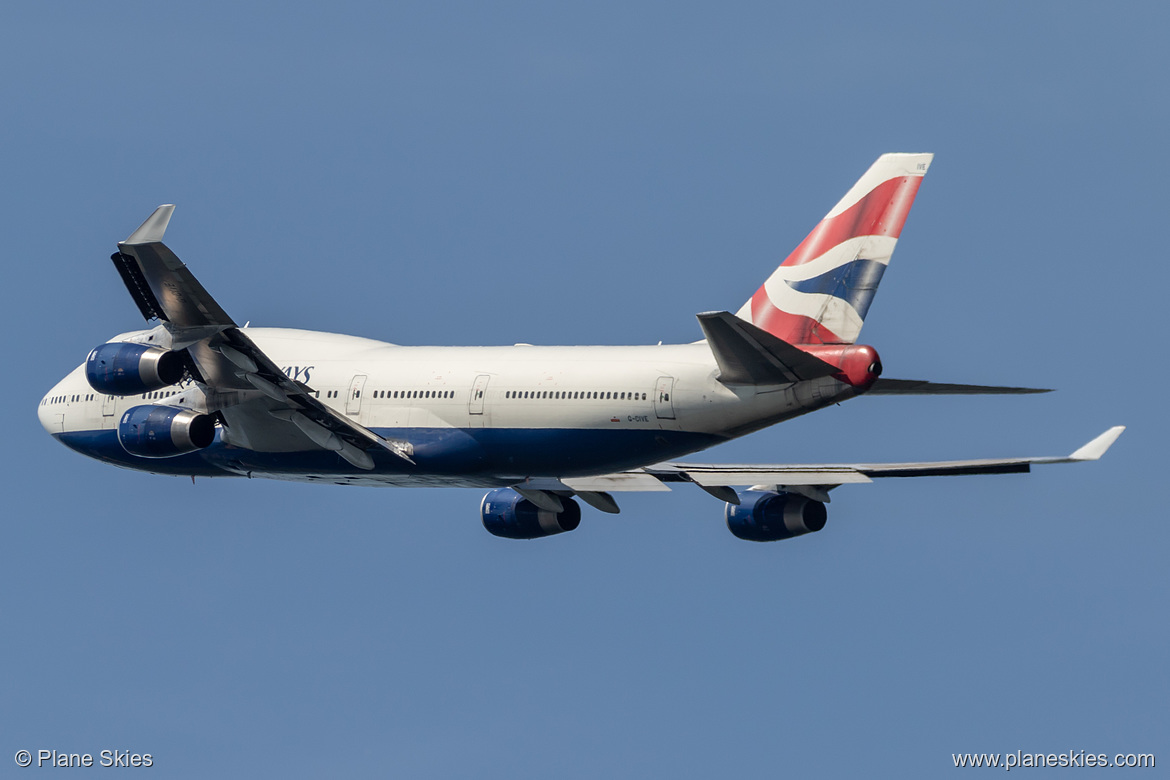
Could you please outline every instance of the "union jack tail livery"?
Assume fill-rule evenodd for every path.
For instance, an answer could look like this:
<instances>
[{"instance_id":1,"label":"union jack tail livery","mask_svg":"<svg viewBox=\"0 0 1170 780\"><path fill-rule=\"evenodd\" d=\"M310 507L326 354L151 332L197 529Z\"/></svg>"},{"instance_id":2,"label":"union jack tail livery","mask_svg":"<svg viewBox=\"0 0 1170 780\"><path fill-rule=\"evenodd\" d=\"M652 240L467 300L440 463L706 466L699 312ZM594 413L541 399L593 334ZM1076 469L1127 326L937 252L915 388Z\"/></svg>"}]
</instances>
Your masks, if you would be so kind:
<instances>
[{"instance_id":1,"label":"union jack tail livery","mask_svg":"<svg viewBox=\"0 0 1170 780\"><path fill-rule=\"evenodd\" d=\"M793 345L854 344L857 337L933 154L884 153L742 307L736 316Z\"/></svg>"}]
</instances>

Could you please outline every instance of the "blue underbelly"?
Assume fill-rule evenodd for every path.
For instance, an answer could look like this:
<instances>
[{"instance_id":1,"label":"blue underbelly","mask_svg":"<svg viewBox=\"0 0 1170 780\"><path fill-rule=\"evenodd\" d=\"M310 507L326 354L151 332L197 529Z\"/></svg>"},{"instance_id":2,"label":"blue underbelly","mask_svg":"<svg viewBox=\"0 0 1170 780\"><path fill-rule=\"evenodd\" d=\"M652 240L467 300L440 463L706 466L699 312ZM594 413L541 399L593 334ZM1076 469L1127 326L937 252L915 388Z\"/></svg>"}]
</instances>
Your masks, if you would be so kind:
<instances>
[{"instance_id":1,"label":"blue underbelly","mask_svg":"<svg viewBox=\"0 0 1170 780\"><path fill-rule=\"evenodd\" d=\"M673 458L709 447L724 440L711 434L658 430L441 428L375 429L383 437L408 441L414 446L413 465L377 447L367 451L376 461L373 473L412 476L508 478L518 476L577 476L617 471ZM56 434L64 444L88 456L129 468L165 474L215 476L253 472L276 474L372 474L354 467L334 453L320 450L273 453L262 453L228 445L220 437L206 450L170 458L148 459L128 455L118 442L113 430Z\"/></svg>"}]
</instances>

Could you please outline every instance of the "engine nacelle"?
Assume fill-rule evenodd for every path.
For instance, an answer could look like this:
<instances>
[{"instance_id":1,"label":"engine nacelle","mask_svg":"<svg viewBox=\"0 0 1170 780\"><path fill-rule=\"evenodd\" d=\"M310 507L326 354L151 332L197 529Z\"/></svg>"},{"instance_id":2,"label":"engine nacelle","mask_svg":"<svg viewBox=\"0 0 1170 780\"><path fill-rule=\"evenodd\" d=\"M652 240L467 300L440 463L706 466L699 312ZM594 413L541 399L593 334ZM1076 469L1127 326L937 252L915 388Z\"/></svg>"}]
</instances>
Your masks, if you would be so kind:
<instances>
[{"instance_id":1,"label":"engine nacelle","mask_svg":"<svg viewBox=\"0 0 1170 780\"><path fill-rule=\"evenodd\" d=\"M180 353L158 347L122 342L113 342L104 344L92 350L87 359L85 373L90 386L99 393L117 396L128 396L144 393L178 383L183 378L185 366Z\"/></svg>"},{"instance_id":2,"label":"engine nacelle","mask_svg":"<svg viewBox=\"0 0 1170 780\"><path fill-rule=\"evenodd\" d=\"M750 490L738 492L741 502L738 506L728 502L725 513L728 529L737 537L744 540L761 542L782 540L821 530L826 525L827 511L824 504L797 494Z\"/></svg>"},{"instance_id":3,"label":"engine nacelle","mask_svg":"<svg viewBox=\"0 0 1170 780\"><path fill-rule=\"evenodd\" d=\"M481 503L481 513L484 527L488 532L499 537L514 539L534 539L574 530L579 526L581 514L579 505L573 499L561 498L563 511L559 513L539 508L510 488L500 488L487 493Z\"/></svg>"},{"instance_id":4,"label":"engine nacelle","mask_svg":"<svg viewBox=\"0 0 1170 780\"><path fill-rule=\"evenodd\" d=\"M173 457L205 448L213 442L215 435L215 422L212 416L188 410L158 405L142 405L127 410L122 416L117 429L118 440L124 449L132 455L148 458L162 458Z\"/></svg>"}]
</instances>

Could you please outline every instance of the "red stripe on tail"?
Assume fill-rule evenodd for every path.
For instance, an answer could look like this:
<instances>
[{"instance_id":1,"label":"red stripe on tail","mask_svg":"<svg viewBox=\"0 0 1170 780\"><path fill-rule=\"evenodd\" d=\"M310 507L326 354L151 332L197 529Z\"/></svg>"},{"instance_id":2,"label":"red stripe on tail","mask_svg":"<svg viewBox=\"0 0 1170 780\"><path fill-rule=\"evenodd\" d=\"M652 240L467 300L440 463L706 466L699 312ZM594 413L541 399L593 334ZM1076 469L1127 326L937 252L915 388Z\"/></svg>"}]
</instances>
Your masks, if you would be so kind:
<instances>
[{"instance_id":1,"label":"red stripe on tail","mask_svg":"<svg viewBox=\"0 0 1170 780\"><path fill-rule=\"evenodd\" d=\"M751 320L754 325L791 344L803 345L816 344L842 344L846 341L818 321L806 316L789 313L778 309L767 296L766 289L762 286L753 296L751 303Z\"/></svg>"},{"instance_id":2,"label":"red stripe on tail","mask_svg":"<svg viewBox=\"0 0 1170 780\"><path fill-rule=\"evenodd\" d=\"M899 237L922 180L923 176L905 176L890 179L877 186L853 205L841 213L821 221L781 265L786 266L799 265L817 258L833 247L852 238L870 235Z\"/></svg>"}]
</instances>

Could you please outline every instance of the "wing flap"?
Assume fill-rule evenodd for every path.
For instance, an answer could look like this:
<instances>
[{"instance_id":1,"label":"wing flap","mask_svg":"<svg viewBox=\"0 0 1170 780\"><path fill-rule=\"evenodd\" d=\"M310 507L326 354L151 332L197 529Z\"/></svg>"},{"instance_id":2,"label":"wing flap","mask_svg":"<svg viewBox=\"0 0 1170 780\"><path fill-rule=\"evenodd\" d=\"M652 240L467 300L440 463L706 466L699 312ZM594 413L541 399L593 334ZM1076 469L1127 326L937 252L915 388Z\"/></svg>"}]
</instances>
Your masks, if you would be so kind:
<instances>
[{"instance_id":1,"label":"wing flap","mask_svg":"<svg viewBox=\"0 0 1170 780\"><path fill-rule=\"evenodd\" d=\"M566 478L559 481L575 492L655 492L670 491L669 487L656 477L643 471L632 471L591 477L582 477Z\"/></svg>"},{"instance_id":2,"label":"wing flap","mask_svg":"<svg viewBox=\"0 0 1170 780\"><path fill-rule=\"evenodd\" d=\"M714 468L707 466L694 467L687 464L674 464L685 467L685 474L695 483L704 487L717 487L759 484L802 485L816 486L867 483L872 480L865 474L850 467L826 466L822 467L730 466Z\"/></svg>"},{"instance_id":3,"label":"wing flap","mask_svg":"<svg viewBox=\"0 0 1170 780\"><path fill-rule=\"evenodd\" d=\"M167 318L159 302L155 297L134 257L118 251L110 256L119 275L145 320L158 319L164 322Z\"/></svg>"}]
</instances>

